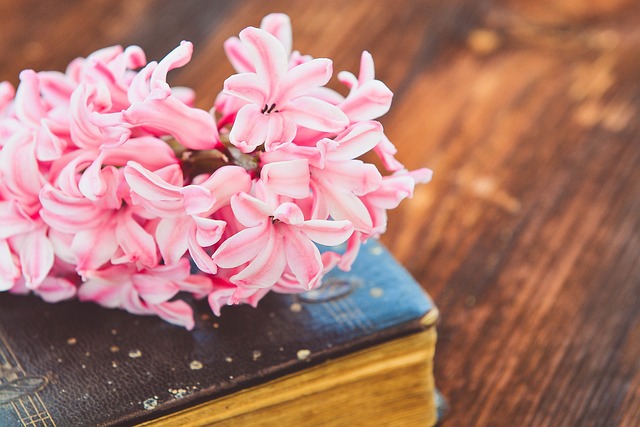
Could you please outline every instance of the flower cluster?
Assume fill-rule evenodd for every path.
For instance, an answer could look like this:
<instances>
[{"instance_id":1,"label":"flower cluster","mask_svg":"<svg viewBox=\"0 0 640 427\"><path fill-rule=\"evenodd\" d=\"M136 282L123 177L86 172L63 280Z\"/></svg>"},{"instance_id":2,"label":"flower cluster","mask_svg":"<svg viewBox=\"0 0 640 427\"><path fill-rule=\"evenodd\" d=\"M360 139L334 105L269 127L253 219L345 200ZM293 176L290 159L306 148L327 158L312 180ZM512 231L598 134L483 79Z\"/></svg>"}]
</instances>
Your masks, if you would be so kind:
<instances>
[{"instance_id":1,"label":"flower cluster","mask_svg":"<svg viewBox=\"0 0 640 427\"><path fill-rule=\"evenodd\" d=\"M269 291L288 293L303 292L319 285L322 275L335 266L348 271L362 241L385 232L387 211L412 194L415 183L430 180L430 170L407 171L394 157L395 149L375 119L389 111L393 93L375 77L372 56L364 51L358 76L342 71L337 78L349 89L346 97L325 86L333 74L331 60L313 58L291 50L291 28L287 15L271 14L264 19L260 28L249 27L225 43L226 54L238 73L228 78L211 111L195 108L193 90L167 84L167 73L190 62L193 46L185 41L159 62L148 62L140 47L110 47L73 61L64 73L23 71L16 91L7 81L0 84L0 291L35 293L50 303L74 297L138 314L152 314L190 329L194 324L191 307L179 297L184 292L207 300L218 316L222 305L244 303L255 305ZM383 177L376 167L357 158L370 151L376 152L389 175ZM332 246L346 243L346 252L320 252L315 244ZM200 272L193 275L190 260Z\"/></svg>"}]
</instances>

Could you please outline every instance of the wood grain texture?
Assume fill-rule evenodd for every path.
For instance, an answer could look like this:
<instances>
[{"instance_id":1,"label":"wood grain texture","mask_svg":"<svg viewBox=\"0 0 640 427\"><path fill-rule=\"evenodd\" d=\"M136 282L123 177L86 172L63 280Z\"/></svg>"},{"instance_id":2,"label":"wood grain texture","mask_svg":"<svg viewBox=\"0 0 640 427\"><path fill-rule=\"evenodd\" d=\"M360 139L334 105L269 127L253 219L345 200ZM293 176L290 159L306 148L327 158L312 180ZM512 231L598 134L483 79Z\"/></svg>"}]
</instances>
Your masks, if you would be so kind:
<instances>
[{"instance_id":1,"label":"wood grain texture","mask_svg":"<svg viewBox=\"0 0 640 427\"><path fill-rule=\"evenodd\" d=\"M392 111L381 120L408 168L429 167L436 171L433 182L416 190L415 197L390 215L389 231L382 240L436 300L442 314L436 361L436 381L452 407L444 426L587 426L640 426L640 123L640 9L633 0L503 1L454 0L446 1L397 0L392 2L317 0L298 2L245 0L232 2L182 1L0 1L3 26L0 36L0 78L16 82L21 68L60 69L74 57L111 44L140 44L155 60L186 38L197 45L193 62L173 76L175 83L193 86L200 95L199 106L209 107L231 70L221 48L223 40L272 11L286 11L294 22L294 47L305 53L334 58L335 69L356 71L362 49L373 52L378 74L396 94Z\"/></svg>"}]
</instances>

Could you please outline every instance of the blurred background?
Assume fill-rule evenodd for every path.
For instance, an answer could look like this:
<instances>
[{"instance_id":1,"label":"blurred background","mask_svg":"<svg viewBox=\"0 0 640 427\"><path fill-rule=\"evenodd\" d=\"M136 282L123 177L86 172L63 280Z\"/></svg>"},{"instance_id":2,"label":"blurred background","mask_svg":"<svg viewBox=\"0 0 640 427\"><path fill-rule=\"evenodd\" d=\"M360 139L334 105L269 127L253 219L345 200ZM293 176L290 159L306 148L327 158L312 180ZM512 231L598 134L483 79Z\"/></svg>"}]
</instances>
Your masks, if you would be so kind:
<instances>
[{"instance_id":1,"label":"blurred background","mask_svg":"<svg viewBox=\"0 0 640 427\"><path fill-rule=\"evenodd\" d=\"M140 45L150 59L160 59L184 39L194 42L195 53L190 65L172 73L172 83L194 87L198 95L198 106L208 109L232 70L221 47L224 40L249 25L258 26L262 17L271 12L288 12L293 22L294 48L305 54L334 59L334 69L357 72L361 51L370 50L376 62L376 75L396 93L391 112L381 119L387 134L399 149L398 159L410 169L429 167L435 171L433 182L416 189L415 197L390 214L389 228L382 240L433 297L441 312L436 360L436 381L452 408L443 426L640 425L640 143L640 4L635 0L493 1L472 0L318 1L146 1L0 0L0 79L17 84L20 69L63 70L70 60L111 44Z\"/></svg>"}]
</instances>

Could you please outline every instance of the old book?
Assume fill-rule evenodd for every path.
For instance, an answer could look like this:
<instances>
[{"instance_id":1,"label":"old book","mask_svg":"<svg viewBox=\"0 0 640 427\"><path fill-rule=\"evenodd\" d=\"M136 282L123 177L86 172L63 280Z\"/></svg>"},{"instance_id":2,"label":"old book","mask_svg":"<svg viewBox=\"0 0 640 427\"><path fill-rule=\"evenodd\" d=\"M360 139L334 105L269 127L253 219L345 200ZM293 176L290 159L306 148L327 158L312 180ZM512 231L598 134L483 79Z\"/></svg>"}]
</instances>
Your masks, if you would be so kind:
<instances>
[{"instance_id":1,"label":"old book","mask_svg":"<svg viewBox=\"0 0 640 427\"><path fill-rule=\"evenodd\" d=\"M434 425L437 420L437 400L431 368L435 348L437 309L410 276L377 241L365 244L351 272L332 272L320 289L299 295L269 295L257 307L224 307L221 319L209 314L202 306L194 331L188 331L151 317L135 317L124 312L76 302L51 305L34 298L0 294L0 426L165 425L335 425Z\"/></svg>"}]
</instances>

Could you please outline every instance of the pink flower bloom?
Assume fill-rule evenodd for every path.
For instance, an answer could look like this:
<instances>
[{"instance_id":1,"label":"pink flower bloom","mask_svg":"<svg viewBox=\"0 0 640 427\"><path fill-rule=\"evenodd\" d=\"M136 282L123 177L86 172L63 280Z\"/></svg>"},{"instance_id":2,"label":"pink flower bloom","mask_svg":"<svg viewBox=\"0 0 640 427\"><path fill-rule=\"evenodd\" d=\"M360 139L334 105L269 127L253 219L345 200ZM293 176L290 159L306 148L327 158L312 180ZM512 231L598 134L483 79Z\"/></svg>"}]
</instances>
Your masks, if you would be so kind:
<instances>
[{"instance_id":1,"label":"pink flower bloom","mask_svg":"<svg viewBox=\"0 0 640 427\"><path fill-rule=\"evenodd\" d=\"M337 220L349 220L357 230L367 234L371 232L373 225L370 215L360 197L377 189L383 180L375 165L365 163L355 158L371 150L378 142L382 135L382 126L377 122L372 121L354 124L334 139L323 139L318 142L317 148L292 146L272 153L262 153L261 160L268 164L286 159L304 157L308 159L311 178L310 185L313 195L314 210L313 218L325 219L331 217Z\"/></svg>"},{"instance_id":2,"label":"pink flower bloom","mask_svg":"<svg viewBox=\"0 0 640 427\"><path fill-rule=\"evenodd\" d=\"M311 90L327 83L332 73L332 62L327 59L315 59L288 70L288 52L279 40L264 30L250 27L240 32L240 39L248 51L256 71L239 74L229 77L225 82L225 93L248 102L238 112L229 136L231 142L243 152L247 153L264 143L267 151L274 150L293 141L299 126L325 132L338 132L344 129L348 123L347 117L336 107L326 102L308 95Z\"/></svg>"},{"instance_id":3,"label":"pink flower bloom","mask_svg":"<svg viewBox=\"0 0 640 427\"><path fill-rule=\"evenodd\" d=\"M273 13L264 17L261 23L260 28L278 39L285 51L287 57L291 56L292 42L292 34L290 18L286 15L281 13ZM224 49L228 59L234 68L238 73L255 73L256 69L251 59L249 52L238 37L231 37L224 42Z\"/></svg>"},{"instance_id":4,"label":"pink flower bloom","mask_svg":"<svg viewBox=\"0 0 640 427\"><path fill-rule=\"evenodd\" d=\"M157 226L155 233L156 240L165 263L170 264L177 263L187 250L196 264L202 271L213 274L218 269L204 249L210 247L219 241L226 225L224 221L212 219L207 217L218 208L228 202L232 194L250 189L250 177L241 167L229 166L220 169L199 185L189 185L185 187L168 182L134 162L130 162L125 169L125 177L131 188L133 202L161 219ZM176 176L180 182L181 177Z\"/></svg>"},{"instance_id":5,"label":"pink flower bloom","mask_svg":"<svg viewBox=\"0 0 640 427\"><path fill-rule=\"evenodd\" d=\"M230 281L239 287L256 288L267 288L273 286L285 271L290 271L303 289L311 289L318 283L323 266L319 251L312 241L325 245L333 246L343 242L353 233L353 227L349 221L305 220L302 212L299 207L290 202L279 203L277 199L258 187L258 191L267 201L261 200L242 192L231 199L231 206L236 217L246 228L223 242L213 256L214 263L223 268L234 268L248 263L241 271L230 277Z\"/></svg>"},{"instance_id":6,"label":"pink flower bloom","mask_svg":"<svg viewBox=\"0 0 640 427\"><path fill-rule=\"evenodd\" d=\"M185 95L179 92L179 98L166 82L167 73L171 70L185 65L190 61L194 46L189 42L184 41L159 63L151 62L135 76L129 89L128 95L131 105L127 110L123 112L124 118L130 125L140 127L146 131L156 135L173 135L184 147L200 150L216 148L220 143L216 125L212 115L205 111L189 106L183 102ZM185 98L193 98L189 95Z\"/></svg>"},{"instance_id":7,"label":"pink flower bloom","mask_svg":"<svg viewBox=\"0 0 640 427\"><path fill-rule=\"evenodd\" d=\"M120 308L135 314L146 315L156 315L171 323L183 326L190 330L194 325L193 313L191 308L186 302L179 300L172 301L173 297L180 291L190 292L199 297L203 297L211 292L212 286L210 279L203 276L190 275L190 264L185 258L170 266L161 266L151 269L136 270L134 267L125 265L108 267L102 270L86 272L85 283L80 286L78 294L81 301L92 301L104 306L112 308Z\"/></svg>"}]
</instances>

